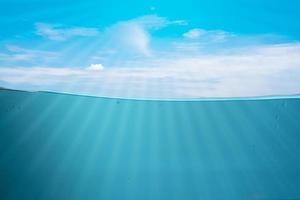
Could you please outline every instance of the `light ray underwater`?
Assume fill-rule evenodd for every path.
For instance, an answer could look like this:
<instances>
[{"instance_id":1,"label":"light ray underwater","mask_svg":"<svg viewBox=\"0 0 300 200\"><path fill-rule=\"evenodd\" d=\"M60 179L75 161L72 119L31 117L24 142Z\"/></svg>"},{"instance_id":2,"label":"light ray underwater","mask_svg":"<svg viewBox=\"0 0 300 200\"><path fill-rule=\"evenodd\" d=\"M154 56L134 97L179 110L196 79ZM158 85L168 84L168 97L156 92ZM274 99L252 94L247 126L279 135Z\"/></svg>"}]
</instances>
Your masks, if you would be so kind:
<instances>
[{"instance_id":1,"label":"light ray underwater","mask_svg":"<svg viewBox=\"0 0 300 200\"><path fill-rule=\"evenodd\" d=\"M105 98L41 92L32 92L0 90L0 187L1 199L149 199L299 199L300 176L299 151L300 134L300 101L299 96L278 98L226 99L194 100L188 101L144 100Z\"/></svg>"}]
</instances>

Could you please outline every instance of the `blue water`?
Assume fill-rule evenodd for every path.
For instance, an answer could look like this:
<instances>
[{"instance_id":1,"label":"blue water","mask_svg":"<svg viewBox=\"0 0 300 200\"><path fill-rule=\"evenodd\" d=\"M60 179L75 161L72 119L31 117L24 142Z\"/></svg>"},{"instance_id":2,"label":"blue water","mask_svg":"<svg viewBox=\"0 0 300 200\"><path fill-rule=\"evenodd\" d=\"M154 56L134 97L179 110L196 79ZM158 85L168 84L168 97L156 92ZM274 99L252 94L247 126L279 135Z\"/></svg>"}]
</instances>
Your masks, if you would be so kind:
<instances>
[{"instance_id":1,"label":"blue water","mask_svg":"<svg viewBox=\"0 0 300 200\"><path fill-rule=\"evenodd\" d=\"M300 97L291 98L206 100L180 101L138 100L90 97L40 92L28 92L5 90L0 90L0 199L56 200L127 199L196 200L271 199L300 199Z\"/></svg>"}]
</instances>

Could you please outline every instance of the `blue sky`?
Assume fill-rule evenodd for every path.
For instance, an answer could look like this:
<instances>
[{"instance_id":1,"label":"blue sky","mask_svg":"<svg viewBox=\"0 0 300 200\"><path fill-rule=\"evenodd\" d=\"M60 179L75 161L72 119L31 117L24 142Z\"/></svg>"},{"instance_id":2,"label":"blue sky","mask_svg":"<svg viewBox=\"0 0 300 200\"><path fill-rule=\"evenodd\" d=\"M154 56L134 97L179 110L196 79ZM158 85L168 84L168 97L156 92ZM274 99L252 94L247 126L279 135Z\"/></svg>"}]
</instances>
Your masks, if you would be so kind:
<instances>
[{"instance_id":1,"label":"blue sky","mask_svg":"<svg viewBox=\"0 0 300 200\"><path fill-rule=\"evenodd\" d=\"M59 0L44 1L30 0L0 0L0 86L19 89L38 90L46 90L103 96L110 96L168 98L227 97L293 94L300 93L300 26L296 23L300 16L300 2L295 0L277 1L216 0L212 1L187 0L183 1L105 1L88 0L84 1Z\"/></svg>"}]
</instances>

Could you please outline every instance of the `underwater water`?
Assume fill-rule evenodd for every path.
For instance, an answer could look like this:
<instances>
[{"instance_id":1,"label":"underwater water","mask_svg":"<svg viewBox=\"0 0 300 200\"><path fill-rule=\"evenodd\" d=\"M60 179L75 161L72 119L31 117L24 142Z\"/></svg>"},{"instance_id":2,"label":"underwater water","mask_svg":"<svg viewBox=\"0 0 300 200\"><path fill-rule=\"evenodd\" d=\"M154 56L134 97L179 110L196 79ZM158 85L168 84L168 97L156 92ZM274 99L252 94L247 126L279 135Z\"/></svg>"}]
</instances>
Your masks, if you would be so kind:
<instances>
[{"instance_id":1,"label":"underwater water","mask_svg":"<svg viewBox=\"0 0 300 200\"><path fill-rule=\"evenodd\" d=\"M80 96L42 92L29 92L6 90L0 90L0 199L60 200L65 199L77 200L136 199L186 200L227 199L300 199L300 97L243 99L178 101L136 100Z\"/></svg>"}]
</instances>

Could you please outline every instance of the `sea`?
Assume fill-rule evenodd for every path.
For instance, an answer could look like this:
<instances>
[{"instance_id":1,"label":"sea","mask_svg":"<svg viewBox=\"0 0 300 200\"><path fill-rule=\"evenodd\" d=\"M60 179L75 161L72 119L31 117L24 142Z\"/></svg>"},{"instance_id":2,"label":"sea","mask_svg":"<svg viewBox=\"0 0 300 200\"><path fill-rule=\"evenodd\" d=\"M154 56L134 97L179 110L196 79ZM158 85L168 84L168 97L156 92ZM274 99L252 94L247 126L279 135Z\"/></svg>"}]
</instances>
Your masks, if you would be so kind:
<instances>
[{"instance_id":1,"label":"sea","mask_svg":"<svg viewBox=\"0 0 300 200\"><path fill-rule=\"evenodd\" d=\"M218 99L128 99L77 95L48 92L34 92L0 89L0 200L7 200L212 200L291 200L300 199L300 96L284 96Z\"/></svg>"}]
</instances>

